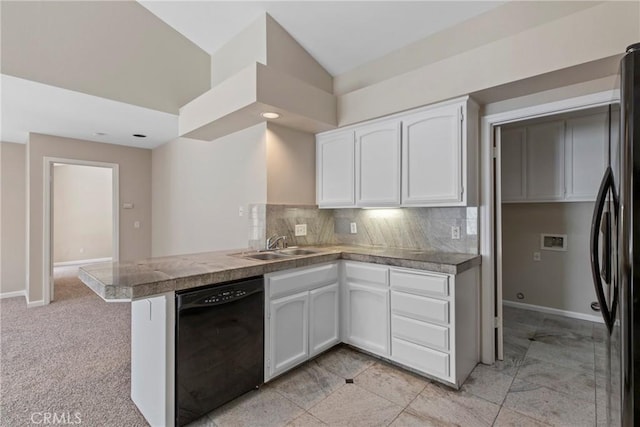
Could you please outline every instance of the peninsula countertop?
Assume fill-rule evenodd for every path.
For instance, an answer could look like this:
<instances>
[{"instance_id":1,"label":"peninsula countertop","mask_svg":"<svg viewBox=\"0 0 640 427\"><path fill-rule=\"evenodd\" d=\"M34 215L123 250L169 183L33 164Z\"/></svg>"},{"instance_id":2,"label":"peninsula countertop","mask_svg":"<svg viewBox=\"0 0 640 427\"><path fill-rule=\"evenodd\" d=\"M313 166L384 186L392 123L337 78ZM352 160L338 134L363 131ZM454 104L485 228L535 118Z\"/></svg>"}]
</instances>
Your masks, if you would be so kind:
<instances>
[{"instance_id":1,"label":"peninsula countertop","mask_svg":"<svg viewBox=\"0 0 640 427\"><path fill-rule=\"evenodd\" d=\"M84 266L79 269L79 278L98 295L105 300L130 301L134 299L152 296L172 291L177 291L250 277L263 275L268 273L312 265L341 259L418 269L449 274L457 274L479 265L481 261L481 255L438 252L408 249L339 245L337 246L311 246L303 248L314 251L314 254L285 257L275 260L256 260L244 257L256 251L245 249L230 250L152 258L134 262L125 262L103 263Z\"/></svg>"}]
</instances>

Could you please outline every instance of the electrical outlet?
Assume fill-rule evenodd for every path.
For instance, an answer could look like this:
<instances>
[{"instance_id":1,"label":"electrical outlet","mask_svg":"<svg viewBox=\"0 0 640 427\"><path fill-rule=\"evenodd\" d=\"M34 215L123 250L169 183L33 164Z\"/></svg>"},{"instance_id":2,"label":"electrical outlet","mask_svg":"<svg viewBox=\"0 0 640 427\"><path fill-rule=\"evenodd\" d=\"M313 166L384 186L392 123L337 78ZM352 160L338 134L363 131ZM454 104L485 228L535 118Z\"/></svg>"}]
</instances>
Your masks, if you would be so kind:
<instances>
[{"instance_id":1,"label":"electrical outlet","mask_svg":"<svg viewBox=\"0 0 640 427\"><path fill-rule=\"evenodd\" d=\"M239 217L243 217L244 215L244 208L243 206L239 206L238 209L238 213Z\"/></svg>"},{"instance_id":2,"label":"electrical outlet","mask_svg":"<svg viewBox=\"0 0 640 427\"><path fill-rule=\"evenodd\" d=\"M307 234L307 224L296 224L295 227L295 236L306 236Z\"/></svg>"},{"instance_id":3,"label":"electrical outlet","mask_svg":"<svg viewBox=\"0 0 640 427\"><path fill-rule=\"evenodd\" d=\"M140 221L134 221L133 225L134 227L134 228L138 229L142 226L141 225Z\"/></svg>"},{"instance_id":4,"label":"electrical outlet","mask_svg":"<svg viewBox=\"0 0 640 427\"><path fill-rule=\"evenodd\" d=\"M351 222L350 225L350 233L353 234L357 234L357 226L356 222Z\"/></svg>"},{"instance_id":5,"label":"electrical outlet","mask_svg":"<svg viewBox=\"0 0 640 427\"><path fill-rule=\"evenodd\" d=\"M452 226L451 229L451 239L455 240L459 240L460 238L460 227L458 226Z\"/></svg>"},{"instance_id":6,"label":"electrical outlet","mask_svg":"<svg viewBox=\"0 0 640 427\"><path fill-rule=\"evenodd\" d=\"M541 253L539 252L533 252L533 260L537 262L537 261L541 261Z\"/></svg>"}]
</instances>

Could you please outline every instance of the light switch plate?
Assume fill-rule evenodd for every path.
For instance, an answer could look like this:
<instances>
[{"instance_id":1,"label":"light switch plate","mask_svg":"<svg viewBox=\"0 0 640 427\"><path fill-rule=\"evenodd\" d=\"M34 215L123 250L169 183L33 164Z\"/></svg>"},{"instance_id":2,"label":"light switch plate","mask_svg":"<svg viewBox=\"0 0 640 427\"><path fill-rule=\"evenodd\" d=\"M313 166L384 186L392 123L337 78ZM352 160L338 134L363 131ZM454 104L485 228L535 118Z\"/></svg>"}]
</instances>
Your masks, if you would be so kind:
<instances>
[{"instance_id":1,"label":"light switch plate","mask_svg":"<svg viewBox=\"0 0 640 427\"><path fill-rule=\"evenodd\" d=\"M295 227L295 236L306 236L307 234L307 224L296 224Z\"/></svg>"},{"instance_id":2,"label":"light switch plate","mask_svg":"<svg viewBox=\"0 0 640 427\"><path fill-rule=\"evenodd\" d=\"M458 226L452 226L451 229L451 239L455 240L459 240L460 238L460 227Z\"/></svg>"}]
</instances>

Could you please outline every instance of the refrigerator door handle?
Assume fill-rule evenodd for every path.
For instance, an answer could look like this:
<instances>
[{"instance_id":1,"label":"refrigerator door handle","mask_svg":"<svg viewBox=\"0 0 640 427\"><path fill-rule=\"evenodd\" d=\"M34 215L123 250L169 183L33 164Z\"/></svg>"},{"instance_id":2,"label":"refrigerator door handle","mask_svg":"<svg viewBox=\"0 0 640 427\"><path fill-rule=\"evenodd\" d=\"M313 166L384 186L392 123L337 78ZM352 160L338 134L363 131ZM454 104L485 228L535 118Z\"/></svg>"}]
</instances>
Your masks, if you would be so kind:
<instances>
[{"instance_id":1,"label":"refrigerator door handle","mask_svg":"<svg viewBox=\"0 0 640 427\"><path fill-rule=\"evenodd\" d=\"M613 173L611 167L608 167L601 183L596 201L591 227L590 245L591 253L591 262L592 272L596 294L600 307L603 319L610 333L611 333L615 319L615 311L617 307L617 302L615 296L612 306L608 304L603 287L603 282L601 273L599 253L600 233L603 217L604 208L610 189L613 194L614 210L617 210L617 203L613 181ZM606 245L603 249L603 257L606 263L611 263L611 241L605 241ZM605 271L610 271L610 266L607 268L605 263ZM610 233L604 238L606 239L610 238ZM615 212L613 216L617 216ZM606 227L610 227L609 223Z\"/></svg>"}]
</instances>

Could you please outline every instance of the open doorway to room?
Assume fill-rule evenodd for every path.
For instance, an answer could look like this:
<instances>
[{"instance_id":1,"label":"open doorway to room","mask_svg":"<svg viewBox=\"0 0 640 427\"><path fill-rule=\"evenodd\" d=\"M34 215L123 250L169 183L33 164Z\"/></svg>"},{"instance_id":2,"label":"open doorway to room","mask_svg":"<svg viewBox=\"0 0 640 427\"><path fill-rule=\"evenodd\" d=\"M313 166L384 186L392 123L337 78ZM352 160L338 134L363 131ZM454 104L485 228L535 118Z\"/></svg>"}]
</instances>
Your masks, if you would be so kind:
<instances>
[{"instance_id":1,"label":"open doorway to room","mask_svg":"<svg viewBox=\"0 0 640 427\"><path fill-rule=\"evenodd\" d=\"M604 366L604 326L598 309L590 262L592 219L600 184L608 166L616 162L616 149L619 138L619 104L612 102L539 116L511 120L494 127L494 216L496 339L496 366L504 377L514 380L509 393L535 389L557 402L565 402L555 408L561 410L580 407L583 418L590 423L603 419L595 400L605 386L599 376ZM519 395L521 406L516 409L535 418L541 408L536 408L534 392Z\"/></svg>"},{"instance_id":2,"label":"open doorway to room","mask_svg":"<svg viewBox=\"0 0 640 427\"><path fill-rule=\"evenodd\" d=\"M45 271L49 271L45 285L48 290L45 303L60 299L64 299L75 292L74 288L79 283L77 278L78 268L84 265L118 260L118 165L101 163L59 159L46 159L44 168L48 169L49 184L45 189L46 206L45 221L49 228L44 235L50 239L44 243L49 250L45 255Z\"/></svg>"}]
</instances>

